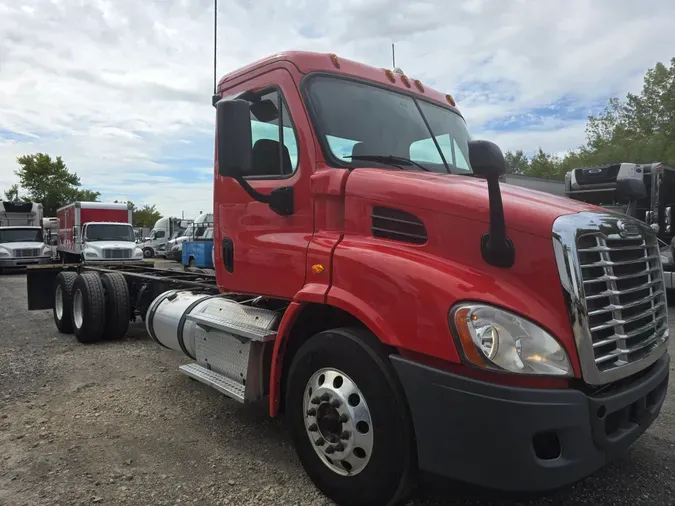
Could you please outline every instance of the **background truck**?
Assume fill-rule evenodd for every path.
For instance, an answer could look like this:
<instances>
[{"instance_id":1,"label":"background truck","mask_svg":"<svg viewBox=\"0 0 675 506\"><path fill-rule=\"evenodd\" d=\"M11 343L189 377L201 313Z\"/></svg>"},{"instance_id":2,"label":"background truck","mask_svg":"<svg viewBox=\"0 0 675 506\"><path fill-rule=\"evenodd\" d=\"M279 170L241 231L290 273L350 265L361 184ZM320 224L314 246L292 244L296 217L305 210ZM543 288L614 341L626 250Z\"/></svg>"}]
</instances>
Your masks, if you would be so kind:
<instances>
[{"instance_id":1,"label":"background truck","mask_svg":"<svg viewBox=\"0 0 675 506\"><path fill-rule=\"evenodd\" d=\"M675 167L657 162L648 164L626 163L619 163L573 169L566 174L565 183L565 193L571 198L586 202L635 217L653 228L661 242L660 253L662 257L666 288L675 289L675 224L672 220L675 203Z\"/></svg>"},{"instance_id":2,"label":"background truck","mask_svg":"<svg viewBox=\"0 0 675 506\"><path fill-rule=\"evenodd\" d=\"M214 254L213 249L214 245L213 240L214 233L213 224L209 224L202 236L195 238L190 238L182 243L182 256L181 263L186 267L194 269L208 269L208 273L212 271L214 267Z\"/></svg>"},{"instance_id":3,"label":"background truck","mask_svg":"<svg viewBox=\"0 0 675 506\"><path fill-rule=\"evenodd\" d=\"M487 141L472 140L453 98L401 73L371 67L330 54L281 52L223 77L217 88L214 194L214 253L216 276L127 265L29 268L27 280L29 310L52 308L57 327L84 342L121 337L131 318L143 318L150 337L162 346L183 353L190 360L178 370L241 402L267 400L271 417L284 412L298 457L310 479L339 505L385 505L403 502L421 470L500 490L547 490L584 478L627 449L657 418L666 394L669 374L667 303L656 235L645 223L581 202L499 183L507 168L499 147Z\"/></svg>"},{"instance_id":4,"label":"background truck","mask_svg":"<svg viewBox=\"0 0 675 506\"><path fill-rule=\"evenodd\" d=\"M19 202L1 201L0 206L0 273L5 268L14 268L51 262L52 250L45 243L42 230L42 204L30 202Z\"/></svg>"},{"instance_id":5,"label":"background truck","mask_svg":"<svg viewBox=\"0 0 675 506\"><path fill-rule=\"evenodd\" d=\"M142 249L145 258L151 258L157 255L166 255L167 249L167 245L171 239L181 236L193 221L174 217L164 217L157 220L148 237L140 246Z\"/></svg>"},{"instance_id":6,"label":"background truck","mask_svg":"<svg viewBox=\"0 0 675 506\"><path fill-rule=\"evenodd\" d=\"M206 232L207 228L213 224L213 213L202 213L179 235L171 238L167 245L167 251L166 258L171 260L180 261L182 260L182 246L185 241L199 239Z\"/></svg>"},{"instance_id":7,"label":"background truck","mask_svg":"<svg viewBox=\"0 0 675 506\"><path fill-rule=\"evenodd\" d=\"M132 208L126 204L91 202L75 202L57 210L59 225L57 248L57 253L62 260L66 262L134 261L143 261L143 253L141 248L137 247L132 224Z\"/></svg>"}]
</instances>

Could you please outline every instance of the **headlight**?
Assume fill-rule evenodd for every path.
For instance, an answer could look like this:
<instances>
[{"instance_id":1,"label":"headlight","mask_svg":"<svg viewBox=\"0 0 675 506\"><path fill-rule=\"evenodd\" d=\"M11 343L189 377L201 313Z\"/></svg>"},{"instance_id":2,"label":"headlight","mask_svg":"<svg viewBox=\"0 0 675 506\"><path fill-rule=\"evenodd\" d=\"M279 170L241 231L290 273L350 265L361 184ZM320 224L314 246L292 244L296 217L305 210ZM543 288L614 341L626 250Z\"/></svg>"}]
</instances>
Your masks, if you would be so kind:
<instances>
[{"instance_id":1,"label":"headlight","mask_svg":"<svg viewBox=\"0 0 675 506\"><path fill-rule=\"evenodd\" d=\"M566 376L572 375L573 370L566 352L554 337L537 325L514 314L492 306L479 304L462 304L451 311L451 326L453 324L467 360L478 367L491 370L527 374Z\"/></svg>"},{"instance_id":2,"label":"headlight","mask_svg":"<svg viewBox=\"0 0 675 506\"><path fill-rule=\"evenodd\" d=\"M90 250L89 250L85 252L85 257L93 258L98 257L99 257L99 255L96 251Z\"/></svg>"},{"instance_id":3,"label":"headlight","mask_svg":"<svg viewBox=\"0 0 675 506\"><path fill-rule=\"evenodd\" d=\"M9 257L11 256L9 252L3 249L0 249L0 257Z\"/></svg>"},{"instance_id":4,"label":"headlight","mask_svg":"<svg viewBox=\"0 0 675 506\"><path fill-rule=\"evenodd\" d=\"M143 252L142 250L137 248L135 251L134 255L137 257L141 257L143 256Z\"/></svg>"}]
</instances>

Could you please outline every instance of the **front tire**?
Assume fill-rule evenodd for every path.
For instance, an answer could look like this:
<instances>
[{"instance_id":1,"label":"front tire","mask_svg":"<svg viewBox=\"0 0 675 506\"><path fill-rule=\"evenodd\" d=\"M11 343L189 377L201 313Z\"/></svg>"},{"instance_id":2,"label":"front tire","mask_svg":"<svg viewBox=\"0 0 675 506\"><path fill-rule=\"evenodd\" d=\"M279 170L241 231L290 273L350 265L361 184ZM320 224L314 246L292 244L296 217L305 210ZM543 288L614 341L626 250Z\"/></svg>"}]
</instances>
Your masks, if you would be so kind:
<instances>
[{"instance_id":1,"label":"front tire","mask_svg":"<svg viewBox=\"0 0 675 506\"><path fill-rule=\"evenodd\" d=\"M145 259L153 258L155 255L154 250L151 248L147 248L143 249L143 255Z\"/></svg>"},{"instance_id":2,"label":"front tire","mask_svg":"<svg viewBox=\"0 0 675 506\"><path fill-rule=\"evenodd\" d=\"M70 334L73 332L72 319L72 293L74 281L78 277L76 272L62 271L56 276L54 288L54 295L53 316L57 329L64 334Z\"/></svg>"},{"instance_id":3,"label":"front tire","mask_svg":"<svg viewBox=\"0 0 675 506\"><path fill-rule=\"evenodd\" d=\"M289 418L290 431L299 458L307 474L323 493L338 504L344 506L373 506L398 504L406 498L412 488L416 469L416 457L411 419L403 391L388 358L384 346L371 334L360 329L336 329L322 332L313 337L298 350L288 374L286 397L286 414Z\"/></svg>"},{"instance_id":4,"label":"front tire","mask_svg":"<svg viewBox=\"0 0 675 506\"><path fill-rule=\"evenodd\" d=\"M82 343L93 343L101 340L104 335L106 310L104 290L103 284L98 274L94 272L82 272L75 280L73 286L73 309L72 313L73 331L78 341Z\"/></svg>"}]
</instances>

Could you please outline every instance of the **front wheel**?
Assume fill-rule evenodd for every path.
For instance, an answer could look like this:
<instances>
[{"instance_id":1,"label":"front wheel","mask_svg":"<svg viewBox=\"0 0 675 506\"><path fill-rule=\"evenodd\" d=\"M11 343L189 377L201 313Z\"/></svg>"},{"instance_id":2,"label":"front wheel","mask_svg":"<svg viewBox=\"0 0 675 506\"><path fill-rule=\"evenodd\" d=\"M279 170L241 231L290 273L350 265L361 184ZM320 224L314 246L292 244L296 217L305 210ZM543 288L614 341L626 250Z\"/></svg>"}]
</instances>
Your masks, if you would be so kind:
<instances>
[{"instance_id":1,"label":"front wheel","mask_svg":"<svg viewBox=\"0 0 675 506\"><path fill-rule=\"evenodd\" d=\"M411 420L403 391L381 343L371 334L359 329L336 329L319 333L302 346L294 358L288 375L286 395L286 411L297 454L307 474L323 493L341 506L394 505L404 500L412 488L416 467L415 447Z\"/></svg>"},{"instance_id":2,"label":"front wheel","mask_svg":"<svg viewBox=\"0 0 675 506\"><path fill-rule=\"evenodd\" d=\"M143 254L144 258L148 259L149 258L153 258L154 256L154 250L151 248L147 248L143 249Z\"/></svg>"}]
</instances>

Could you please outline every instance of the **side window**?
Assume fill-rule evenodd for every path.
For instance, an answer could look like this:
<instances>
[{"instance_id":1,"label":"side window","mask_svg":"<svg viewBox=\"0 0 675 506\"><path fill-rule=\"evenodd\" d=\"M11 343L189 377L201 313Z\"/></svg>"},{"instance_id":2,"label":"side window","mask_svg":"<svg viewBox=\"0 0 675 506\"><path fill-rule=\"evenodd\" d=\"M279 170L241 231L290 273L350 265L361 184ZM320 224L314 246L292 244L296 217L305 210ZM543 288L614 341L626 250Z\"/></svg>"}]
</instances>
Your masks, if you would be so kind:
<instances>
[{"instance_id":1,"label":"side window","mask_svg":"<svg viewBox=\"0 0 675 506\"><path fill-rule=\"evenodd\" d=\"M165 231L161 230L162 231L157 231L155 237L156 239L160 239L165 237Z\"/></svg>"},{"instance_id":2,"label":"side window","mask_svg":"<svg viewBox=\"0 0 675 506\"><path fill-rule=\"evenodd\" d=\"M297 170L298 162L298 154L297 141L292 125L291 118L280 91L272 90L248 99L250 101L253 159L251 176L280 177L291 175Z\"/></svg>"}]
</instances>

